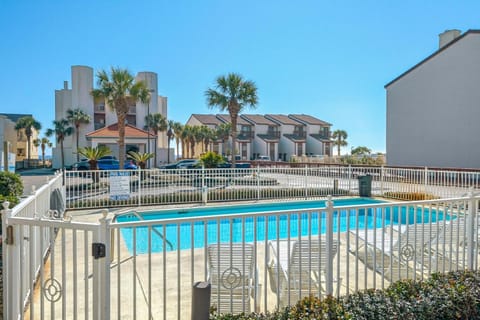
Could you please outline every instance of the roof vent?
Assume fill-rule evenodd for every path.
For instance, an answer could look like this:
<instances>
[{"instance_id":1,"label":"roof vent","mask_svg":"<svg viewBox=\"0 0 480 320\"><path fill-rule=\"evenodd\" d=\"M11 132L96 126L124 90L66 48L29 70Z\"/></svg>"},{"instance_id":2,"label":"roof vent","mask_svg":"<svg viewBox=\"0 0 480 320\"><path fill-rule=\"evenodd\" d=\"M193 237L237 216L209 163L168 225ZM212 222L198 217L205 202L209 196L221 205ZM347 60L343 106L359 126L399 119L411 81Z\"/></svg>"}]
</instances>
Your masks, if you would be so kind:
<instances>
[{"instance_id":1,"label":"roof vent","mask_svg":"<svg viewBox=\"0 0 480 320\"><path fill-rule=\"evenodd\" d=\"M457 29L453 29L451 30L447 30L440 34L439 35L439 49L443 48L444 46L448 44L455 39L460 36L461 32L461 31Z\"/></svg>"}]
</instances>

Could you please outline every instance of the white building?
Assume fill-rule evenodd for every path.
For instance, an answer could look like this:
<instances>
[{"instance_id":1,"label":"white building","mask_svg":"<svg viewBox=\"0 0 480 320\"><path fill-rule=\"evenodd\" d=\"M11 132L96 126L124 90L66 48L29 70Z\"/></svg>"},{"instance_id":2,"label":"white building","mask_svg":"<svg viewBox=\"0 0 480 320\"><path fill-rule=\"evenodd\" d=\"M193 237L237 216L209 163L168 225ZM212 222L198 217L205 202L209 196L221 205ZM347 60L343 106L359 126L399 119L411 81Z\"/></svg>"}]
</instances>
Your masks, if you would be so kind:
<instances>
[{"instance_id":1,"label":"white building","mask_svg":"<svg viewBox=\"0 0 480 320\"><path fill-rule=\"evenodd\" d=\"M286 115L276 114L266 114L265 118L279 124L280 138L278 146L278 159L284 161L290 161L292 156L301 156L305 155L306 143L306 126L303 124L293 119ZM273 160L277 158L270 158Z\"/></svg>"},{"instance_id":2,"label":"white building","mask_svg":"<svg viewBox=\"0 0 480 320\"><path fill-rule=\"evenodd\" d=\"M318 155L332 157L332 145L333 141L331 139L331 124L327 122L321 120L309 115L301 114L290 114L289 117L290 118L301 123L305 125L306 131L306 148L305 153L307 156Z\"/></svg>"},{"instance_id":3,"label":"white building","mask_svg":"<svg viewBox=\"0 0 480 320\"><path fill-rule=\"evenodd\" d=\"M479 124L480 114L480 30L470 30L461 35L459 30L449 30L440 34L439 49L386 85L387 96L386 151L388 165L399 166L416 166L470 168L480 168L480 149L479 144L480 128Z\"/></svg>"},{"instance_id":4,"label":"white building","mask_svg":"<svg viewBox=\"0 0 480 320\"><path fill-rule=\"evenodd\" d=\"M252 147L253 149L253 159L257 159L261 156L266 156L270 158L270 160L274 161L278 160L278 146L280 139L280 126L279 124L268 119L264 115L254 114L244 114L240 116L240 117L250 123L254 128L255 136Z\"/></svg>"},{"instance_id":5,"label":"white building","mask_svg":"<svg viewBox=\"0 0 480 320\"><path fill-rule=\"evenodd\" d=\"M71 88L68 87L68 81L64 81L64 88L55 91L55 120L66 118L68 109L81 109L90 116L91 120L89 124L84 124L79 128L79 147L105 145L111 149L113 155L118 155L118 134L109 137L105 134L95 135L94 131L116 124L117 120L115 112L105 105L103 100L94 100L91 94L94 87L94 70L87 66L71 66ZM159 113L167 118L167 98L159 95L157 79L157 74L152 72L139 72L136 76L136 81L145 81L151 93L151 98L148 104L137 102L131 106L127 118L127 123L141 130L145 129L145 118L147 114ZM125 135L126 151L153 152L157 149L158 164L167 160L167 138L165 132L159 132L158 139L146 133L141 138L135 130L136 135L131 137ZM75 133L64 141L65 164L70 165L77 161ZM58 169L61 165L61 156L60 147L56 146L53 150L53 167Z\"/></svg>"},{"instance_id":6,"label":"white building","mask_svg":"<svg viewBox=\"0 0 480 320\"><path fill-rule=\"evenodd\" d=\"M17 133L15 130L15 123L6 115L0 114L0 170L4 171L7 167L9 171L15 171L15 157L17 150Z\"/></svg>"}]
</instances>

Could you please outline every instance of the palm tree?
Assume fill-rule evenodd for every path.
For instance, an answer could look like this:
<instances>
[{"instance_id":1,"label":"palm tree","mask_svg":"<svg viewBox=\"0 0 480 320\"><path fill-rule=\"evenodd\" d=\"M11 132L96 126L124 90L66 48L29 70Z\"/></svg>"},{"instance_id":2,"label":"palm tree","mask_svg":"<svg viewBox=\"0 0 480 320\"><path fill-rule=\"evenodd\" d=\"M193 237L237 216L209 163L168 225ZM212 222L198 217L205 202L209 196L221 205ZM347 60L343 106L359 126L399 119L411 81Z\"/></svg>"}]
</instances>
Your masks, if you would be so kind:
<instances>
[{"instance_id":1,"label":"palm tree","mask_svg":"<svg viewBox=\"0 0 480 320\"><path fill-rule=\"evenodd\" d=\"M222 147L222 153L225 153L225 149L226 149L225 145L229 138L231 134L231 123L223 123L216 127L216 135L218 139L222 141L223 146Z\"/></svg>"},{"instance_id":2,"label":"palm tree","mask_svg":"<svg viewBox=\"0 0 480 320\"><path fill-rule=\"evenodd\" d=\"M333 143L334 147L336 145L337 147L337 151L339 157L340 155L340 148L344 146L347 146L348 144L346 140L348 136L347 132L343 130L335 130L332 135L333 140L334 139Z\"/></svg>"},{"instance_id":3,"label":"palm tree","mask_svg":"<svg viewBox=\"0 0 480 320\"><path fill-rule=\"evenodd\" d=\"M66 119L73 125L75 129L76 139L76 149L80 148L79 147L79 136L80 132L79 129L82 124L86 124L90 123L91 118L90 115L89 115L79 108L75 108L77 109L69 109L65 112L67 112L67 117ZM79 155L77 151L77 163L79 160Z\"/></svg>"},{"instance_id":4,"label":"palm tree","mask_svg":"<svg viewBox=\"0 0 480 320\"><path fill-rule=\"evenodd\" d=\"M168 127L166 135L167 135L167 163L170 163L170 143L174 135L174 127L175 123L173 120L169 120L168 123Z\"/></svg>"},{"instance_id":5,"label":"palm tree","mask_svg":"<svg viewBox=\"0 0 480 320\"><path fill-rule=\"evenodd\" d=\"M90 170L98 170L97 164L99 159L103 157L111 154L111 150L107 147L106 146L90 147L86 146L88 147L80 148L78 149L78 153L88 159L89 164L90 166Z\"/></svg>"},{"instance_id":6,"label":"palm tree","mask_svg":"<svg viewBox=\"0 0 480 320\"><path fill-rule=\"evenodd\" d=\"M182 157L185 158L190 158L190 150L189 146L190 142L190 137L192 133L192 126L188 125L185 125L181 133L182 149Z\"/></svg>"},{"instance_id":7,"label":"palm tree","mask_svg":"<svg viewBox=\"0 0 480 320\"><path fill-rule=\"evenodd\" d=\"M39 131L41 128L41 124L31 116L26 116L21 118L16 122L15 129L17 131L24 130L25 134L27 138L27 152L28 166L30 165L31 151L31 138L33 134L33 130Z\"/></svg>"},{"instance_id":8,"label":"palm tree","mask_svg":"<svg viewBox=\"0 0 480 320\"><path fill-rule=\"evenodd\" d=\"M40 139L34 139L33 142L34 146L38 148L40 145L42 152L42 159L43 167L45 167L45 151L46 147L52 148L52 144L50 141L47 137L44 137Z\"/></svg>"},{"instance_id":9,"label":"palm tree","mask_svg":"<svg viewBox=\"0 0 480 320\"><path fill-rule=\"evenodd\" d=\"M155 136L158 137L158 132L162 132L166 131L168 126L167 123L166 119L162 114L158 113L154 113L147 115L145 118L145 122L146 124L144 128L146 130L152 130ZM154 162L156 166L157 163L157 143L155 143L154 158Z\"/></svg>"},{"instance_id":10,"label":"palm tree","mask_svg":"<svg viewBox=\"0 0 480 320\"><path fill-rule=\"evenodd\" d=\"M118 123L118 129L119 139L118 143L119 147L119 164L120 168L124 168L125 152L125 130L126 116L129 110L129 106L137 101L139 101L145 104L149 102L150 94L145 82L141 81L135 82L134 76L125 69L111 67L110 75L104 70L97 73L98 83L99 89L94 89L91 93L94 98L99 98L104 99L106 103L116 112Z\"/></svg>"},{"instance_id":11,"label":"palm tree","mask_svg":"<svg viewBox=\"0 0 480 320\"><path fill-rule=\"evenodd\" d=\"M174 122L173 127L174 134L176 145L176 152L177 158L180 153L179 146L180 140L181 142L181 137L183 129L183 125L179 122ZM183 157L183 154L182 155Z\"/></svg>"},{"instance_id":12,"label":"palm tree","mask_svg":"<svg viewBox=\"0 0 480 320\"><path fill-rule=\"evenodd\" d=\"M65 119L62 119L58 120L54 120L53 122L54 128L52 129L47 129L46 134L47 137L50 137L55 134L57 143L60 143L61 153L61 160L62 170L65 166L64 159L64 147L63 143L65 139L65 137L70 136L73 132L73 127L69 126L69 121Z\"/></svg>"},{"instance_id":13,"label":"palm tree","mask_svg":"<svg viewBox=\"0 0 480 320\"><path fill-rule=\"evenodd\" d=\"M257 88L254 82L243 79L241 75L233 73L231 73L226 76L221 76L216 79L216 86L207 90L205 94L207 100L207 104L210 108L217 107L222 111L228 111L231 119L231 124L232 148L235 150L237 133L237 119L240 113L248 106L254 109L258 103ZM232 167L235 168L236 162L235 157L232 157Z\"/></svg>"},{"instance_id":14,"label":"palm tree","mask_svg":"<svg viewBox=\"0 0 480 320\"><path fill-rule=\"evenodd\" d=\"M203 151L204 153L209 151L209 147L211 142L216 139L216 132L212 129L211 128L206 126L202 126L201 129L201 131L203 139Z\"/></svg>"},{"instance_id":15,"label":"palm tree","mask_svg":"<svg viewBox=\"0 0 480 320\"><path fill-rule=\"evenodd\" d=\"M151 153L140 153L132 151L131 151L129 152L128 153L128 157L132 159L138 164L141 169L145 169L146 165L146 164L150 158L151 159L154 155Z\"/></svg>"},{"instance_id":16,"label":"palm tree","mask_svg":"<svg viewBox=\"0 0 480 320\"><path fill-rule=\"evenodd\" d=\"M90 170L98 170L98 165L97 167L98 161L99 159L112 153L111 152L111 151L108 147L104 146L99 146L97 147L88 147L80 148L78 149L78 153L88 159L88 162L90 166ZM100 176L98 172L92 174L92 178L94 183L98 182L100 180Z\"/></svg>"}]
</instances>

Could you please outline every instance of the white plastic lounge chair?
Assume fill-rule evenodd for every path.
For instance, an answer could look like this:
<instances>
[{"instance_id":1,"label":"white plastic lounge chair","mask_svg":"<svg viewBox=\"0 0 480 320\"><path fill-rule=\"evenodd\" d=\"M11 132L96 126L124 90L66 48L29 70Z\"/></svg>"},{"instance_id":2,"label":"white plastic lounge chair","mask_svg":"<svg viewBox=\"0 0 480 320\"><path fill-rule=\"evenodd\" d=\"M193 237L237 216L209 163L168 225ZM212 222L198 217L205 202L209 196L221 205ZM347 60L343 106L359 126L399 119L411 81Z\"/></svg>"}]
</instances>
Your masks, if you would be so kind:
<instances>
[{"instance_id":1,"label":"white plastic lounge chair","mask_svg":"<svg viewBox=\"0 0 480 320\"><path fill-rule=\"evenodd\" d=\"M278 295L280 304L279 307L294 303L300 299L311 294L319 295L320 291L326 289L322 285L325 281L326 266L328 259L333 259L337 253L338 249L338 241L334 240L332 245L330 258L327 255L327 251L325 239L312 238L310 241L306 239L287 241L289 240L269 241L269 258L268 269L270 277L270 286L273 292Z\"/></svg>"},{"instance_id":2,"label":"white plastic lounge chair","mask_svg":"<svg viewBox=\"0 0 480 320\"><path fill-rule=\"evenodd\" d=\"M359 258L364 259L366 264L373 267L376 271L393 280L404 278L408 278L419 272L427 270L431 270L435 258L432 254L431 250L433 241L441 230L441 224L431 223L417 223L417 224L393 226L386 226L385 229L380 228L364 230L350 230L350 234L354 237L350 244L350 251ZM363 248L364 252L359 251Z\"/></svg>"},{"instance_id":3,"label":"white plastic lounge chair","mask_svg":"<svg viewBox=\"0 0 480 320\"><path fill-rule=\"evenodd\" d=\"M254 264L254 249L253 244L229 243L223 244L216 244L207 246L208 272L207 279L211 284L211 305L216 307L218 313L248 313L252 312L250 297L256 300L256 306L259 307L258 279L256 266Z\"/></svg>"},{"instance_id":4,"label":"white plastic lounge chair","mask_svg":"<svg viewBox=\"0 0 480 320\"><path fill-rule=\"evenodd\" d=\"M442 259L437 260L446 262L442 265L437 266L437 269L444 271L448 271L462 269L467 266L467 253L470 249L474 250L474 260L477 256L478 252L478 225L474 223L473 235L474 243L474 248L468 248L468 237L467 226L468 217L458 217L460 218L453 219L449 221L445 221L442 230L438 235L436 239L432 241L432 249L435 255Z\"/></svg>"}]
</instances>

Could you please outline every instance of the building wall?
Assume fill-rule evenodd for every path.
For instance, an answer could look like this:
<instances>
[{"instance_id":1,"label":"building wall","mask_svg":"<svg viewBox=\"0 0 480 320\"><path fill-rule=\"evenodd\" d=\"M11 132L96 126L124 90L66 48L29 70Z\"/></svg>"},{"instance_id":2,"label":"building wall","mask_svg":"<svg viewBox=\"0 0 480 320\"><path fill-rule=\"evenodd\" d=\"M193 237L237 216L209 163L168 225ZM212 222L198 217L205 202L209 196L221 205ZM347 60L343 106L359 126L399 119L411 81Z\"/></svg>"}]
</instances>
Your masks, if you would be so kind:
<instances>
[{"instance_id":1,"label":"building wall","mask_svg":"<svg viewBox=\"0 0 480 320\"><path fill-rule=\"evenodd\" d=\"M386 140L387 164L397 166L415 166L480 168L480 150L479 145L480 127L478 123L480 118L480 34L469 34L387 87L387 117L386 121L387 133Z\"/></svg>"}]
</instances>

